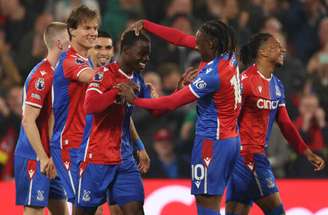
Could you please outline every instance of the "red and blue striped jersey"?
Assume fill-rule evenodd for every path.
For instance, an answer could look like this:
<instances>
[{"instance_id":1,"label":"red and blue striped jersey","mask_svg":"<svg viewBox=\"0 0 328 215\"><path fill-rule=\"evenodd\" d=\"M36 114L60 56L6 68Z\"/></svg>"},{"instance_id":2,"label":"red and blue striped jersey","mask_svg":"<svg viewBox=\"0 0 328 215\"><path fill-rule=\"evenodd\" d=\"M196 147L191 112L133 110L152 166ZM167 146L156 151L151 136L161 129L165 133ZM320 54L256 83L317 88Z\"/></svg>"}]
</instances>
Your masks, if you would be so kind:
<instances>
[{"instance_id":1,"label":"red and blue striped jersey","mask_svg":"<svg viewBox=\"0 0 328 215\"><path fill-rule=\"evenodd\" d=\"M265 154L265 150L268 145L273 123L276 119L279 107L284 107L285 103L284 88L282 83L276 76L272 75L271 78L265 78L258 70L255 64L246 69L241 75L242 95L242 107L239 119L239 124L242 147L241 154L244 155L259 153Z\"/></svg>"},{"instance_id":2,"label":"red and blue striped jersey","mask_svg":"<svg viewBox=\"0 0 328 215\"><path fill-rule=\"evenodd\" d=\"M46 58L34 67L28 76L25 82L23 92L23 110L26 105L32 106L36 108L41 108L40 113L36 121L37 126L40 134L42 144L46 153L47 153L49 157L49 128L48 124L51 111L51 87L53 79L53 75L54 69ZM21 126L20 132L16 147L15 154L26 158L35 160L37 156L27 136L23 127Z\"/></svg>"},{"instance_id":3,"label":"red and blue striped jersey","mask_svg":"<svg viewBox=\"0 0 328 215\"><path fill-rule=\"evenodd\" d=\"M191 91L198 99L197 104L197 111L196 134L205 137L216 140L238 137L237 120L240 109L240 104L241 100L240 95L239 71L236 59L234 55L229 59L229 55L223 55L218 57L204 66L195 79L192 84L188 85Z\"/></svg>"}]
</instances>

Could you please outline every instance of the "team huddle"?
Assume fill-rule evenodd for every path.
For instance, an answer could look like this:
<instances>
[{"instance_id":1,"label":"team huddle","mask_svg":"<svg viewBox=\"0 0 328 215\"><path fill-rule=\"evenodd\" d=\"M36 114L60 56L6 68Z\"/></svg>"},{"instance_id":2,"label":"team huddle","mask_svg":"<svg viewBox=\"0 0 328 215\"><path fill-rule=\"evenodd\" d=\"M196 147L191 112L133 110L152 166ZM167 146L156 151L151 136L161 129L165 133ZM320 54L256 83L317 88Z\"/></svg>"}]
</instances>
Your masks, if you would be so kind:
<instances>
[{"instance_id":1,"label":"team huddle","mask_svg":"<svg viewBox=\"0 0 328 215\"><path fill-rule=\"evenodd\" d=\"M308 148L290 119L285 104L284 88L281 82L273 73L275 68L283 64L285 50L276 38L267 33L256 34L237 54L237 44L233 30L223 22L216 20L206 22L200 26L195 36L185 34L175 29L153 23L147 20L141 20L131 25L121 34L120 49L117 59L113 60L113 45L111 37L105 32L98 32L99 20L97 13L85 6L81 6L72 11L66 23L52 22L44 33L44 41L48 49L48 56L33 68L25 82L24 88L22 125L15 153L16 204L24 206L24 214L43 214L44 207L48 207L52 214L68 214L67 201L72 203L72 214L83 215L101 213L101 205L107 201L110 206L111 214L137 215L143 213L144 191L141 174L148 171L150 163L147 153L134 125L131 115L135 106L146 109L155 116L159 116L189 103L197 101L197 119L195 127L195 138L191 158L191 193L195 196L198 215L220 215L220 203L224 190L227 189L226 206L225 215L247 215L254 201L266 215L281 215L285 213L266 152L273 123L277 122L283 134L295 151L305 156L318 172L325 167L325 162ZM186 71L174 93L168 96L159 97L151 85L145 83L141 75L150 59L151 47L150 38L143 32L148 32L172 44L197 50L201 56L202 60L197 70ZM239 63L248 68L239 75ZM134 157L134 150L137 155L137 162Z\"/></svg>"}]
</instances>

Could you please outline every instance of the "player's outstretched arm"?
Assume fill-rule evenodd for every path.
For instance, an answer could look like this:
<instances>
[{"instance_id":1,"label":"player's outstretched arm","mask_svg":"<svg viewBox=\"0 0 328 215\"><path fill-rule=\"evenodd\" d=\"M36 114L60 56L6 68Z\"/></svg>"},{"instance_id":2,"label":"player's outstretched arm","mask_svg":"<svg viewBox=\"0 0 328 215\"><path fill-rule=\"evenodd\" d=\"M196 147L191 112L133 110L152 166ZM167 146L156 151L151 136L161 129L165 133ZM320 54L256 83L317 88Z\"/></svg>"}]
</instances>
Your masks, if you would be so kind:
<instances>
[{"instance_id":1,"label":"player's outstretched arm","mask_svg":"<svg viewBox=\"0 0 328 215\"><path fill-rule=\"evenodd\" d=\"M26 104L24 110L22 120L22 125L29 141L30 141L31 145L40 161L40 165L41 173L42 173L46 174L49 178L53 178L56 177L47 170L49 170L49 158L44 149L42 144L40 135L39 130L36 123L36 119L37 119L41 111L41 109L34 107L30 105Z\"/></svg>"},{"instance_id":2,"label":"player's outstretched arm","mask_svg":"<svg viewBox=\"0 0 328 215\"><path fill-rule=\"evenodd\" d=\"M281 107L279 107L278 114L277 122L284 136L287 140L289 144L293 147L296 152L300 154L304 154L310 162L311 162L315 169L315 171L318 171L324 168L325 164L325 161L321 158L312 152L305 143L298 131L297 129L292 122L288 114L287 110L285 106Z\"/></svg>"},{"instance_id":3,"label":"player's outstretched arm","mask_svg":"<svg viewBox=\"0 0 328 215\"><path fill-rule=\"evenodd\" d=\"M116 89L111 89L103 93L100 91L95 89L89 88L86 93L86 95L84 103L84 107L88 115L89 114L103 112L104 110L114 103L118 94L118 90Z\"/></svg>"},{"instance_id":4,"label":"player's outstretched arm","mask_svg":"<svg viewBox=\"0 0 328 215\"><path fill-rule=\"evenodd\" d=\"M193 49L196 49L196 40L194 36L193 35L185 34L185 33L174 28L169 27L162 25L157 24L147 20L140 20L132 25L128 28L134 30L137 34L143 29L166 41L177 46L181 46Z\"/></svg>"},{"instance_id":5,"label":"player's outstretched arm","mask_svg":"<svg viewBox=\"0 0 328 215\"><path fill-rule=\"evenodd\" d=\"M194 102L197 98L191 91L189 87L187 86L183 88L168 96L164 96L162 97L149 99L141 98L136 98L135 93L134 95L133 91L128 85L124 84L120 84L116 86L119 90L119 95L124 96L127 101L140 107L153 110L167 110L172 111L186 104Z\"/></svg>"}]
</instances>

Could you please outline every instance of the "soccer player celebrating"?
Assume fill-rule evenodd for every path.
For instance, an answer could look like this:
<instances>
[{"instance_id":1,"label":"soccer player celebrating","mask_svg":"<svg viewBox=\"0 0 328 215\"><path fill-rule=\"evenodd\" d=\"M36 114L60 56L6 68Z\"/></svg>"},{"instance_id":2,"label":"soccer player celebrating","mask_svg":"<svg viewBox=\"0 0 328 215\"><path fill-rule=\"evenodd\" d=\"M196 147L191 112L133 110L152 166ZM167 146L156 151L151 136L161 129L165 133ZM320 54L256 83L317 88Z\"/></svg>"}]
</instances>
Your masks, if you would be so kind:
<instances>
[{"instance_id":1,"label":"soccer player celebrating","mask_svg":"<svg viewBox=\"0 0 328 215\"><path fill-rule=\"evenodd\" d=\"M231 29L227 25L217 20L204 23L199 29L196 34L196 46L201 54L202 62L208 62L200 72L192 83L171 95L153 99L148 99L136 98L131 88L125 84L121 84L117 85L121 95L129 102L138 106L153 110L173 110L185 104L193 102L197 100L197 111L196 134L193 148L191 161L192 167L192 192L196 197L198 214L205 215L216 215L220 214L219 209L220 201L226 184L231 174L235 161L238 157L240 148L239 135L237 128L237 119L239 112L241 99L240 92L238 66L235 56L235 39Z\"/></svg>"},{"instance_id":2,"label":"soccer player celebrating","mask_svg":"<svg viewBox=\"0 0 328 215\"><path fill-rule=\"evenodd\" d=\"M77 182L77 174L78 170L77 165L79 161L79 148L83 138L84 129L87 123L86 111L83 106L86 90L89 82L92 78L95 72L90 66L87 56L88 50L93 47L96 39L99 20L96 11L90 9L82 5L71 12L67 22L67 27L71 43L69 50L61 54L55 71L53 83L53 111L55 120L54 127L53 136L50 144L52 157L56 166L56 170L67 193L68 201L73 202L75 197L75 186Z\"/></svg>"},{"instance_id":3,"label":"soccer player celebrating","mask_svg":"<svg viewBox=\"0 0 328 215\"><path fill-rule=\"evenodd\" d=\"M15 157L16 204L20 205L24 205L24 214L28 214L35 215L44 213L43 208L48 206L52 214L68 214L66 203L66 197L63 189L58 177L55 178L56 172L52 159L50 158L49 143L49 136L51 133L52 127L51 116L51 87L53 79L54 68L61 52L67 50L69 43L67 28L65 23L54 22L48 25L44 33L44 41L48 49L48 54L46 58L36 65L30 73L24 85L23 110L22 126L16 148Z\"/></svg>"},{"instance_id":4,"label":"soccer player celebrating","mask_svg":"<svg viewBox=\"0 0 328 215\"><path fill-rule=\"evenodd\" d=\"M251 65L241 74L242 94L242 107L239 122L240 134L242 146L241 155L237 160L231 179L228 185L226 211L226 215L246 215L254 201L261 208L266 215L281 215L285 213L278 191L269 161L266 155L268 144L273 122L277 122L284 136L295 150L297 152L304 155L313 165L316 171L320 170L324 167L325 163L321 158L316 155L307 147L288 115L285 103L284 87L280 80L273 73L275 68L282 65L285 51L277 40L271 35L267 33L261 33L254 36L246 45L241 48L240 55L240 59L245 66Z\"/></svg>"},{"instance_id":5,"label":"soccer player celebrating","mask_svg":"<svg viewBox=\"0 0 328 215\"><path fill-rule=\"evenodd\" d=\"M98 36L96 40L93 48L89 50L89 54L92 60L93 64L97 67L108 66L113 60L114 51L112 37L108 33L103 31L99 31ZM143 143L140 138L134 124L134 123L131 117L130 125L131 139L134 143L133 147L137 150L137 154L139 161L139 169L142 173L146 173L149 169L150 165L150 160ZM122 213L122 212L119 206L112 204L110 206L110 213L113 215L117 215ZM97 210L97 214L101 210L100 206Z\"/></svg>"}]
</instances>

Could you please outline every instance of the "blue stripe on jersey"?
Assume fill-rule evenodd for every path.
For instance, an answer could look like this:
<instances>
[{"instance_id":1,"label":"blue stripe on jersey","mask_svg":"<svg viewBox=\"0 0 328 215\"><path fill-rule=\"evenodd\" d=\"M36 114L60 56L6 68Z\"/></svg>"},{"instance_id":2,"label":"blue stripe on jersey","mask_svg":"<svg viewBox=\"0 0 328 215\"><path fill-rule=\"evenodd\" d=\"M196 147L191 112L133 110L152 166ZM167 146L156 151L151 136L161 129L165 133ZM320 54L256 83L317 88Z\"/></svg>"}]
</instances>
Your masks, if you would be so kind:
<instances>
[{"instance_id":1,"label":"blue stripe on jersey","mask_svg":"<svg viewBox=\"0 0 328 215\"><path fill-rule=\"evenodd\" d=\"M15 151L15 155L21 156L28 159L32 159L35 160L37 156L29 141L24 129L22 125L20 128L19 138L18 138L16 147ZM43 60L37 64L31 71L28 76L24 84L23 95L22 101L24 106L27 93L27 90L29 86L29 83L32 77L42 64L43 64L44 60Z\"/></svg>"},{"instance_id":2,"label":"blue stripe on jersey","mask_svg":"<svg viewBox=\"0 0 328 215\"><path fill-rule=\"evenodd\" d=\"M86 119L86 125L84 129L83 134L82 142L80 146L80 152L83 152L78 154L81 156L84 156L78 158L78 162L83 161L86 159L86 154L88 149L87 148L89 144L89 140L92 129L93 119L94 119L93 114L87 114Z\"/></svg>"},{"instance_id":3,"label":"blue stripe on jersey","mask_svg":"<svg viewBox=\"0 0 328 215\"><path fill-rule=\"evenodd\" d=\"M55 120L54 128L53 132L53 136L50 143L50 146L56 148L61 148L61 135L64 129L65 124L68 116L69 100L69 91L68 93L69 80L65 78L63 68L63 62L67 56L67 52L65 52L60 55L57 66L55 70L53 81L53 109Z\"/></svg>"},{"instance_id":4,"label":"blue stripe on jersey","mask_svg":"<svg viewBox=\"0 0 328 215\"><path fill-rule=\"evenodd\" d=\"M267 130L265 140L265 148L267 148L269 144L269 141L272 129L273 124L276 118L277 111L278 109L278 105L276 105L276 107L271 109L270 112L269 117L269 121ZM279 99L276 93L276 89L279 88L278 81L275 76L272 76L272 79L270 80L269 87L269 92L271 100L272 101L277 101L276 103L278 104Z\"/></svg>"}]
</instances>

